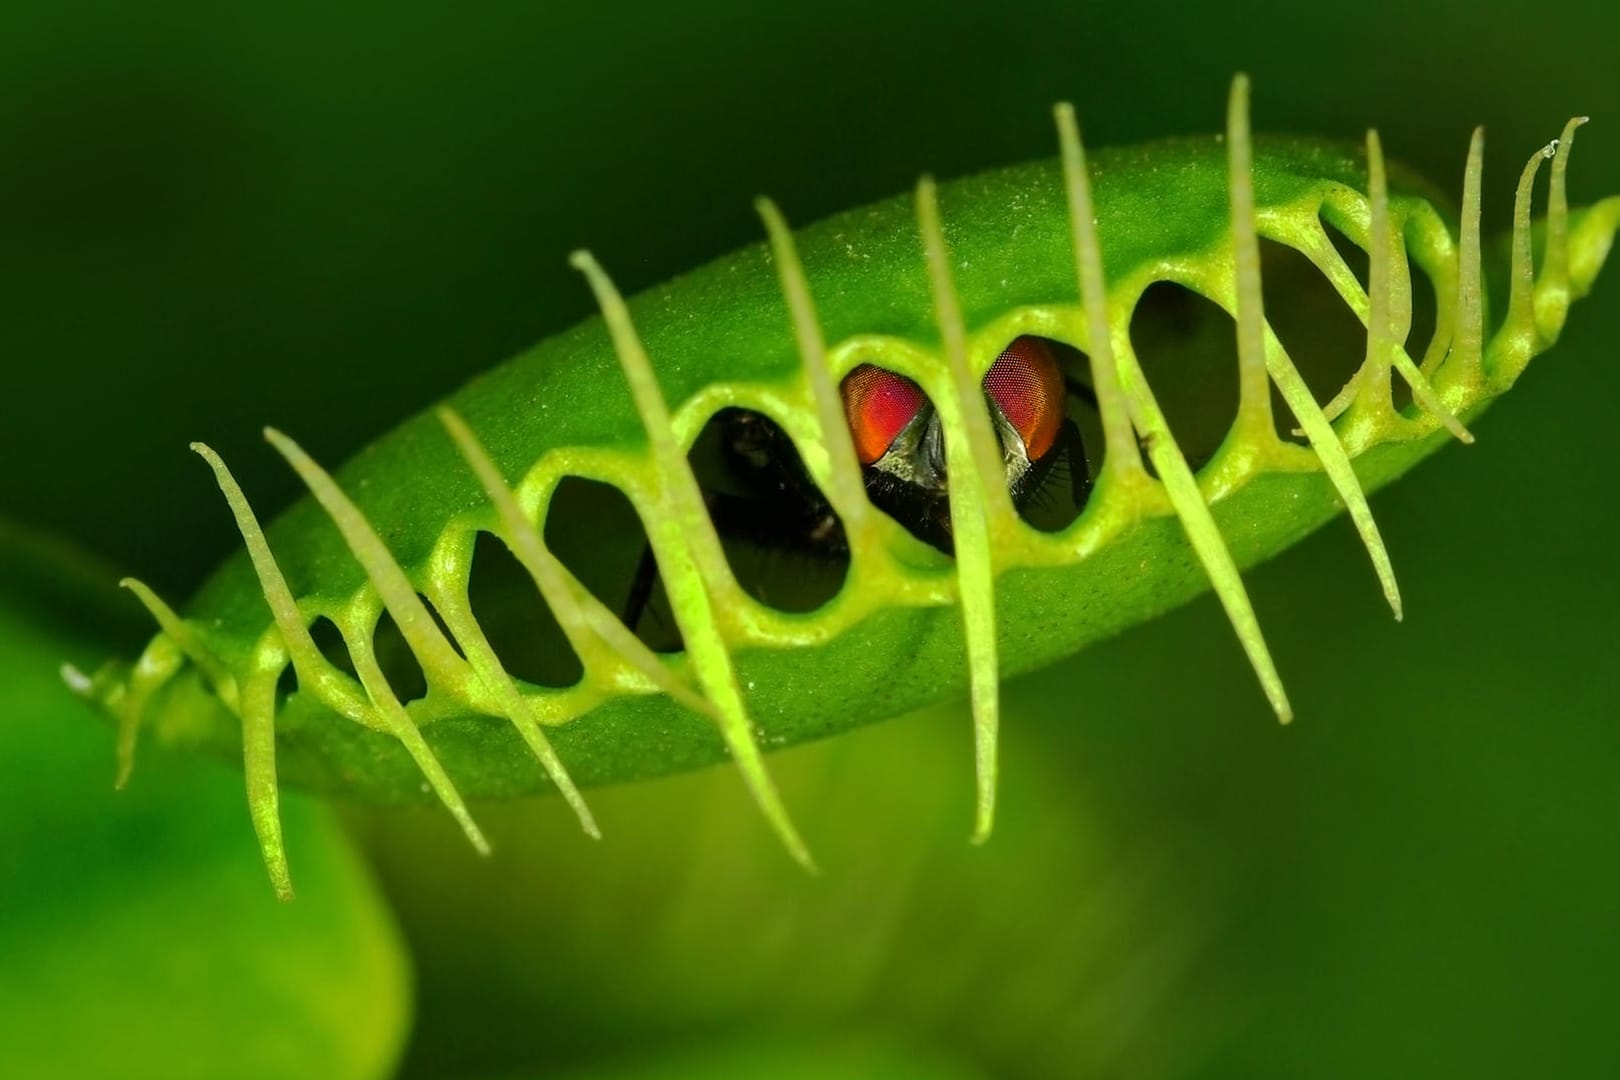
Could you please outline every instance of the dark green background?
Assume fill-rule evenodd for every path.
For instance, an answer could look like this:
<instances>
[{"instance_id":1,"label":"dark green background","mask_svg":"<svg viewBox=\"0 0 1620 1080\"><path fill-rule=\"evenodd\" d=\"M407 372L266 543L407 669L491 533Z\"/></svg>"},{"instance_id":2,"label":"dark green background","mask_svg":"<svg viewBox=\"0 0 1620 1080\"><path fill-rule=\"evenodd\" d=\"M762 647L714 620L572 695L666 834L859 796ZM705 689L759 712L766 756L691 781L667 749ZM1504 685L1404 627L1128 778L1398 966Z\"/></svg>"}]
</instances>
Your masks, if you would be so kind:
<instances>
[{"instance_id":1,"label":"dark green background","mask_svg":"<svg viewBox=\"0 0 1620 1080\"><path fill-rule=\"evenodd\" d=\"M481 865L434 815L352 813L417 962L418 1016L405 1067L415 1075L523 1075L657 1065L648 1075L1123 1076L1615 1075L1620 1059L1610 1028L1620 948L1620 686L1611 403L1620 399L1620 284L1612 267L1555 350L1477 427L1478 447L1450 449L1374 501L1407 595L1407 624L1392 625L1344 522L1252 575L1251 588L1301 720L1275 729L1217 606L1206 601L1008 689L1004 813L989 849L967 847L970 755L965 713L938 711L776 757L776 769L828 872L814 881L787 867L726 771L595 795L608 840L588 846L552 801L489 810L498 856ZM290 500L295 481L257 436L271 422L333 462L471 375L591 310L565 252L588 243L630 291L758 237L749 198L768 191L799 221L905 189L923 169L947 176L1051 153L1050 102L1074 99L1094 145L1218 128L1231 72L1253 74L1258 129L1352 138L1376 124L1390 152L1455 191L1471 125L1488 124L1486 215L1501 226L1519 165L1573 113L1592 113L1571 166L1575 202L1620 192L1620 98L1611 3L1424 3L1397 14L1354 5L820 4L782 11L733 4L522 6L408 12L394 5L59 5L0 16L0 514L61 533L177 595L234 546L229 517L187 440L210 441L265 510Z\"/></svg>"}]
</instances>

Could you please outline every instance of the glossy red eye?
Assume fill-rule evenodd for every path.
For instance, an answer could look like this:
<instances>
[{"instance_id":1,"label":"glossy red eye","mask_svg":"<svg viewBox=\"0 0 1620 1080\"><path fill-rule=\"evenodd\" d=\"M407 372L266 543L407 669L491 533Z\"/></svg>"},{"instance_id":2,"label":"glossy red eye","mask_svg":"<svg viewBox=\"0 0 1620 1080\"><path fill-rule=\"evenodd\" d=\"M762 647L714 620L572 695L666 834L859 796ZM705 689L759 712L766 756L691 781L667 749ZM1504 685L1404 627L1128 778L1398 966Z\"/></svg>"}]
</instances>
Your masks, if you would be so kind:
<instances>
[{"instance_id":1,"label":"glossy red eye","mask_svg":"<svg viewBox=\"0 0 1620 1080\"><path fill-rule=\"evenodd\" d=\"M883 456L900 433L916 416L927 399L918 385L905 377L870 364L863 364L853 370L844 378L841 387L847 418L860 462L863 466L873 464Z\"/></svg>"},{"instance_id":2,"label":"glossy red eye","mask_svg":"<svg viewBox=\"0 0 1620 1080\"><path fill-rule=\"evenodd\" d=\"M1065 414L1066 392L1062 370L1051 348L1040 337L1020 336L1001 353L983 379L984 389L1022 439L1030 461L1041 459L1052 447L1060 431Z\"/></svg>"}]
</instances>

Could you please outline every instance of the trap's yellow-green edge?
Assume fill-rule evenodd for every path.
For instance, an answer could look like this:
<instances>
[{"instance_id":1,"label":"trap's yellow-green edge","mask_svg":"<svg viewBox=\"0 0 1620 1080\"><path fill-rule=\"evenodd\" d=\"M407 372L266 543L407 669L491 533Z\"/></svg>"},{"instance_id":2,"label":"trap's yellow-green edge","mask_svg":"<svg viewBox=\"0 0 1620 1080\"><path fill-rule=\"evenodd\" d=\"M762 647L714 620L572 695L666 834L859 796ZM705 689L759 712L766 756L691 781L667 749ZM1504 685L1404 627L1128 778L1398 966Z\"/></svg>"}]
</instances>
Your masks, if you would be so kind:
<instances>
[{"instance_id":1,"label":"trap's yellow-green edge","mask_svg":"<svg viewBox=\"0 0 1620 1080\"><path fill-rule=\"evenodd\" d=\"M141 729L164 741L244 756L253 819L279 893L291 894L275 813L278 782L380 801L438 796L482 847L464 799L559 788L594 835L580 787L657 775L732 757L793 856L811 861L767 775L760 750L835 733L972 689L979 784L975 837L988 835L994 809L996 680L1052 661L1185 601L1213 584L1279 718L1292 712L1237 571L1276 553L1347 507L1397 618L1399 590L1364 497L1452 438L1557 338L1570 302L1588 292L1620 225L1620 197L1569 213L1562 180L1577 120L1526 165L1518 183L1507 316L1491 327L1479 262L1480 135L1469 148L1459 231L1368 142L1367 153L1301 140L1250 139L1245 79L1234 83L1225 138L1171 140L1084 156L1071 111L1057 109L1061 158L936 185L790 233L774 205L760 203L770 239L624 302L593 258L575 255L606 315L542 342L376 442L329 477L284 434L268 434L313 491L264 530L223 462L202 446L250 548L224 564L178 614L136 582L129 583L163 628L140 660L69 680L119 721L123 779ZM683 455L708 417L725 405L760 410L784 427L845 523L854 556L845 586L831 602L808 616L775 611L750 600L733 581ZM977 382L1006 342L1026 332L1070 343L1088 355L1109 453L1085 514L1062 534L1040 534L1019 522L999 482ZM952 471L957 560L944 558L868 507L836 399L836 380L858 363L875 363L915 378L940 408ZM1237 320L1242 406L1221 451L1194 476L1133 355L1128 327L1138 297L1155 281L1174 281L1224 306ZM566 475L609 482L632 499L660 562L687 653L667 659L649 653L547 550L540 534L550 493ZM1303 251L1368 327L1366 362L1335 402L1319 409L1263 315L1257 237ZM545 690L510 678L484 639L464 588L478 532L497 534L528 569L586 669L578 686ZM386 607L427 674L428 696L402 706L376 668L371 637ZM1405 355L1413 282L1408 259L1434 283L1439 318L1425 356ZM336 623L355 661L359 683L323 659L304 629L321 615ZM1545 250L1532 269L1529 199L1537 166L1552 159ZM1326 238L1325 220L1372 254L1370 297ZM1269 409L1274 382L1311 446L1279 440ZM1401 412L1390 403L1391 378L1409 381L1416 405ZM277 708L274 688L290 661L300 688Z\"/></svg>"}]
</instances>

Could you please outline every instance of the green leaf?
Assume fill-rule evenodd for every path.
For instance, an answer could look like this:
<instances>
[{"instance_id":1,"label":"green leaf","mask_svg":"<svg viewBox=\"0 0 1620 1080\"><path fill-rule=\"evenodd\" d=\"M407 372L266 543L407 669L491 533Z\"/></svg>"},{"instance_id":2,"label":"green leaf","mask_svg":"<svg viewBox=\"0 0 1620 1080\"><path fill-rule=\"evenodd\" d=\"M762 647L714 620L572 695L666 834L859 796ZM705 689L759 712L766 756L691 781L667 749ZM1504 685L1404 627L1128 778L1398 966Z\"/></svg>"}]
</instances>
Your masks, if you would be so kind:
<instances>
[{"instance_id":1,"label":"green leaf","mask_svg":"<svg viewBox=\"0 0 1620 1080\"><path fill-rule=\"evenodd\" d=\"M909 1080L982 1080L986 1073L942 1060L937 1051L925 1054L907 1051L877 1042L845 1039L799 1043L785 1040L677 1051L613 1066L594 1067L568 1073L565 1080L757 1080L766 1076L774 1080Z\"/></svg>"},{"instance_id":2,"label":"green leaf","mask_svg":"<svg viewBox=\"0 0 1620 1080\"><path fill-rule=\"evenodd\" d=\"M115 793L113 735L62 681L61 664L91 660L107 648L106 595L86 590L62 554L7 529L0 532L0 925L0 1039L7 1075L39 1077L304 1077L363 1078L387 1075L403 1042L410 1010L410 973L391 915L330 813L306 798L283 802L287 832L300 849L302 894L298 904L277 903L266 884L243 807L240 774L199 758L152 750L135 785ZM35 601L48 592L54 613L73 612L80 625L72 630L45 622Z\"/></svg>"}]
</instances>

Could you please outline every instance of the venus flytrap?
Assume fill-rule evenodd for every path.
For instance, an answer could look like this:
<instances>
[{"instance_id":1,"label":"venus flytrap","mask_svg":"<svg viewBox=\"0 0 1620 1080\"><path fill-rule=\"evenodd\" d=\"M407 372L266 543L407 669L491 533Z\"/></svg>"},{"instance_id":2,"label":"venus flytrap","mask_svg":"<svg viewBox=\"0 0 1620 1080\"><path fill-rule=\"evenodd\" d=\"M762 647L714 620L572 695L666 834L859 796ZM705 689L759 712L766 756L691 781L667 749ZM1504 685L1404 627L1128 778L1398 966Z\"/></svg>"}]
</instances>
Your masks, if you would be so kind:
<instances>
[{"instance_id":1,"label":"venus flytrap","mask_svg":"<svg viewBox=\"0 0 1620 1080\"><path fill-rule=\"evenodd\" d=\"M178 614L138 582L130 585L162 630L141 658L73 681L120 723L120 776L128 775L137 733L243 757L254 824L278 894L292 894L275 808L280 781L380 801L437 797L480 849L486 845L464 799L559 789L589 835L597 831L580 789L733 758L770 825L801 864L814 864L765 768L763 748L815 738L967 692L973 708L978 784L974 839L989 835L995 806L997 689L1001 676L1034 669L1214 588L1279 720L1293 712L1239 574L1347 509L1397 619L1401 593L1366 497L1453 437L1558 337L1570 302L1588 293L1620 225L1620 197L1570 212L1564 175L1577 120L1524 170L1515 205L1510 293L1501 325L1488 327L1478 234L1483 144L1477 131L1468 153L1459 233L1423 197L1390 181L1375 133L1361 157L1322 143L1251 138L1246 79L1234 82L1225 139L1179 140L1099 153L1088 166L1071 109L1057 109L1061 158L942 184L792 233L773 204L759 204L769 240L625 301L588 253L574 256L605 316L545 341L391 432L330 477L283 434L267 433L313 493L263 530L223 461L202 446L246 543ZM840 587L814 611L788 611L759 601L734 572L688 452L720 409L747 409L779 425L841 526L849 565ZM1063 373L1094 399L1103 439L1086 450L1095 483L1075 520L1050 532L1025 524L1004 483L983 380L1011 343L1032 336L1078 350L1085 362ZM1238 414L1214 457L1193 469L1141 367L1129 328L1144 291L1166 280L1207 298L1236 320ZM933 402L948 472L950 555L869 504L870 464L856 460L839 381L864 364L904 377ZM684 649L658 655L554 552L551 538L600 525L552 514L554 495L572 478L606 484L626 496L642 522ZM1365 361L1326 407L1317 403L1266 315L1259 268L1261 239L1301 252L1367 329ZM475 540L487 532L514 552L584 672L572 686L543 686L512 675L496 644L499 615L470 596ZM1414 265L1435 283L1440 305L1433 340L1420 359L1408 354ZM422 674L427 693L405 701L391 680L378 626L386 613ZM1536 167L1552 158L1544 255L1532 266L1530 201ZM1324 220L1370 254L1365 290L1324 232ZM340 632L341 650L320 646L310 628L325 618ZM1411 387L1413 406L1395 406L1396 379ZM1273 385L1293 417L1272 417ZM1302 431L1306 446L1282 438L1278 424Z\"/></svg>"}]
</instances>

